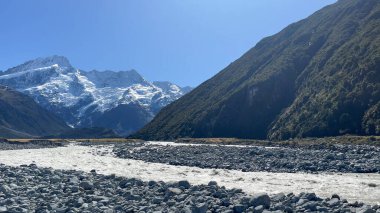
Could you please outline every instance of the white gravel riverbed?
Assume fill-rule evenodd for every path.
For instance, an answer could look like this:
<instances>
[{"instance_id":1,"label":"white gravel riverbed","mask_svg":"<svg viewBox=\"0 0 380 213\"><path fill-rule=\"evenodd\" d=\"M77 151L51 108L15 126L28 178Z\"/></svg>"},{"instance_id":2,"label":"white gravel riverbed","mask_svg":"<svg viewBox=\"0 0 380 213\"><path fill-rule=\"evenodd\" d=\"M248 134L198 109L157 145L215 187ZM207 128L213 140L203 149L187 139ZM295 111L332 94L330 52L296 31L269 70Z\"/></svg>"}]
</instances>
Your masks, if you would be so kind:
<instances>
[{"instance_id":1,"label":"white gravel riverbed","mask_svg":"<svg viewBox=\"0 0 380 213\"><path fill-rule=\"evenodd\" d=\"M240 188L250 194L261 192L266 192L270 194L282 192L287 193L314 192L321 197L329 197L335 193L351 202L357 201L361 201L368 204L380 204L380 174L352 174L354 173L332 174L279 173L259 172L243 172L234 170L204 169L193 167L177 166L155 163L148 163L143 161L117 158L110 154L111 146L98 146L94 147L84 146L70 145L66 147L38 149L0 151L0 163L12 166L16 166L34 163L42 167L50 167L56 169L72 170L70 169L81 170L87 172L94 169L101 174L115 174L121 176L137 178L146 181L152 180L159 181L172 181L187 180L193 184L206 184L212 180L216 180L219 184L228 188ZM104 152L109 153L102 156Z\"/></svg>"}]
</instances>

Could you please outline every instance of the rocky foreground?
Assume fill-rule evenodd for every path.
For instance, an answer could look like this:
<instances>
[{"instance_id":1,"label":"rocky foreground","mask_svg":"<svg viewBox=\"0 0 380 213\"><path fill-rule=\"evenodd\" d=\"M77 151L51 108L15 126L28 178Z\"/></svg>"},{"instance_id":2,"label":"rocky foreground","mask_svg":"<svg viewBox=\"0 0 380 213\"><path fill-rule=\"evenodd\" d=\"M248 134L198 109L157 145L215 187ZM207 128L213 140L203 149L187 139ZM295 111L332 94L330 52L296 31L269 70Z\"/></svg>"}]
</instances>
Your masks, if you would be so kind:
<instances>
[{"instance_id":1,"label":"rocky foreground","mask_svg":"<svg viewBox=\"0 0 380 213\"><path fill-rule=\"evenodd\" d=\"M216 182L211 182L207 185L191 185L186 181L170 183L150 181L144 182L137 179L131 179L109 175L99 175L94 171L87 173L76 171L64 171L38 167L34 164L17 167L11 167L0 164L0 212L192 212L196 213L215 212L295 212L313 211L326 212L380 212L380 206L368 206L361 203L350 203L336 195L326 199L319 198L313 193L302 193L298 195L281 193L271 196L260 194L249 196L240 189L227 190L223 187L218 186Z\"/></svg>"},{"instance_id":2,"label":"rocky foreground","mask_svg":"<svg viewBox=\"0 0 380 213\"><path fill-rule=\"evenodd\" d=\"M228 169L246 171L293 172L330 172L353 173L380 173L380 147L367 145L353 145L323 144L299 146L280 146L269 148L262 146L228 146L190 145L188 146L154 145L147 143L124 143L122 144L115 144L114 151L115 155L122 158L141 160L149 162L162 163L173 165L191 166L203 168Z\"/></svg>"}]
</instances>

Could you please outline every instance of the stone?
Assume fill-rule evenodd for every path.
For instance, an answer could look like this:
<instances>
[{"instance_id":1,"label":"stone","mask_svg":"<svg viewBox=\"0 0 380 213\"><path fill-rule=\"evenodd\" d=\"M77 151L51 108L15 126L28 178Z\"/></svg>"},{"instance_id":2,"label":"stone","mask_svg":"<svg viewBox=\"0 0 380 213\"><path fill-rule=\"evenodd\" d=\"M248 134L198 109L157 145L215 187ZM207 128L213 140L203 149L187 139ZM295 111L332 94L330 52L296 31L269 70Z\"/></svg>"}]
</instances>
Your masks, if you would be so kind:
<instances>
[{"instance_id":1,"label":"stone","mask_svg":"<svg viewBox=\"0 0 380 213\"><path fill-rule=\"evenodd\" d=\"M119 182L119 187L122 188L127 188L129 183L129 180L128 179L124 179Z\"/></svg>"},{"instance_id":2,"label":"stone","mask_svg":"<svg viewBox=\"0 0 380 213\"><path fill-rule=\"evenodd\" d=\"M70 183L77 184L79 183L79 178L75 176L69 179L69 181Z\"/></svg>"},{"instance_id":3,"label":"stone","mask_svg":"<svg viewBox=\"0 0 380 213\"><path fill-rule=\"evenodd\" d=\"M177 196L176 199L178 202L184 201L188 196L188 194L181 194Z\"/></svg>"},{"instance_id":4,"label":"stone","mask_svg":"<svg viewBox=\"0 0 380 213\"><path fill-rule=\"evenodd\" d=\"M264 210L264 206L260 205L258 207L257 205L254 209L254 212L257 213L255 212L259 213L262 213Z\"/></svg>"},{"instance_id":5,"label":"stone","mask_svg":"<svg viewBox=\"0 0 380 213\"><path fill-rule=\"evenodd\" d=\"M11 188L9 186L5 185L1 185L0 188L0 192L3 192L5 194L9 194L11 192Z\"/></svg>"},{"instance_id":6,"label":"stone","mask_svg":"<svg viewBox=\"0 0 380 213\"><path fill-rule=\"evenodd\" d=\"M306 193L304 197L306 197L304 198L310 201L314 201L318 198L317 197L315 193Z\"/></svg>"},{"instance_id":7,"label":"stone","mask_svg":"<svg viewBox=\"0 0 380 213\"><path fill-rule=\"evenodd\" d=\"M291 207L287 206L286 206L283 211L286 213L293 213L293 209Z\"/></svg>"},{"instance_id":8,"label":"stone","mask_svg":"<svg viewBox=\"0 0 380 213\"><path fill-rule=\"evenodd\" d=\"M79 187L77 186L73 186L72 188L71 186L71 190L74 194L75 193L79 191Z\"/></svg>"},{"instance_id":9,"label":"stone","mask_svg":"<svg viewBox=\"0 0 380 213\"><path fill-rule=\"evenodd\" d=\"M265 207L265 208L269 208L270 206L271 200L269 196L265 193L263 193L255 195L251 198L250 203L253 207L256 207L261 205Z\"/></svg>"},{"instance_id":10,"label":"stone","mask_svg":"<svg viewBox=\"0 0 380 213\"><path fill-rule=\"evenodd\" d=\"M296 203L300 200L299 196L296 196L292 197L290 201L292 202L290 203Z\"/></svg>"},{"instance_id":11,"label":"stone","mask_svg":"<svg viewBox=\"0 0 380 213\"><path fill-rule=\"evenodd\" d=\"M206 213L207 209L207 204L205 203L202 203L198 204L192 207L192 213Z\"/></svg>"},{"instance_id":12,"label":"stone","mask_svg":"<svg viewBox=\"0 0 380 213\"><path fill-rule=\"evenodd\" d=\"M155 204L161 204L159 203L163 202L163 198L159 197L155 197L152 199L152 203Z\"/></svg>"},{"instance_id":13,"label":"stone","mask_svg":"<svg viewBox=\"0 0 380 213\"><path fill-rule=\"evenodd\" d=\"M176 203L177 202L173 200L169 200L166 202L168 206L174 206Z\"/></svg>"},{"instance_id":14,"label":"stone","mask_svg":"<svg viewBox=\"0 0 380 213\"><path fill-rule=\"evenodd\" d=\"M278 202L284 200L286 196L285 195L284 193L277 193L279 194L274 194L276 195L272 196L271 200L274 202Z\"/></svg>"},{"instance_id":15,"label":"stone","mask_svg":"<svg viewBox=\"0 0 380 213\"><path fill-rule=\"evenodd\" d=\"M91 182L87 181L84 181L80 183L79 186L79 187L84 189L85 190L91 190L95 187L94 186Z\"/></svg>"},{"instance_id":16,"label":"stone","mask_svg":"<svg viewBox=\"0 0 380 213\"><path fill-rule=\"evenodd\" d=\"M298 206L300 206L306 203L308 201L305 199L299 199L296 204Z\"/></svg>"},{"instance_id":17,"label":"stone","mask_svg":"<svg viewBox=\"0 0 380 213\"><path fill-rule=\"evenodd\" d=\"M240 213L244 212L245 208L245 206L241 204L238 204L234 206L233 209L235 213Z\"/></svg>"},{"instance_id":18,"label":"stone","mask_svg":"<svg viewBox=\"0 0 380 213\"><path fill-rule=\"evenodd\" d=\"M335 206L339 205L340 201L340 200L336 198L332 198L331 200L327 202L327 205L331 207L335 207Z\"/></svg>"},{"instance_id":19,"label":"stone","mask_svg":"<svg viewBox=\"0 0 380 213\"><path fill-rule=\"evenodd\" d=\"M326 207L317 206L317 211L320 212L327 212L330 210Z\"/></svg>"},{"instance_id":20,"label":"stone","mask_svg":"<svg viewBox=\"0 0 380 213\"><path fill-rule=\"evenodd\" d=\"M79 208L80 207L85 203L82 197L78 198L75 204L75 206Z\"/></svg>"},{"instance_id":21,"label":"stone","mask_svg":"<svg viewBox=\"0 0 380 213\"><path fill-rule=\"evenodd\" d=\"M170 187L167 189L167 193L169 196L178 195L182 193L182 190L178 188Z\"/></svg>"},{"instance_id":22,"label":"stone","mask_svg":"<svg viewBox=\"0 0 380 213\"><path fill-rule=\"evenodd\" d=\"M357 209L357 213L376 213L375 209L374 211L370 206L364 206L358 210Z\"/></svg>"},{"instance_id":23,"label":"stone","mask_svg":"<svg viewBox=\"0 0 380 213\"><path fill-rule=\"evenodd\" d=\"M185 180L181 180L183 181L179 181L178 184L179 187L182 187L186 189L190 188L190 186L191 186L189 182Z\"/></svg>"},{"instance_id":24,"label":"stone","mask_svg":"<svg viewBox=\"0 0 380 213\"><path fill-rule=\"evenodd\" d=\"M333 194L331 198L333 199L334 198L338 198L336 199L340 200L340 196L336 194Z\"/></svg>"},{"instance_id":25,"label":"stone","mask_svg":"<svg viewBox=\"0 0 380 213\"><path fill-rule=\"evenodd\" d=\"M312 201L310 202L308 202L302 205L302 209L303 208L306 210L312 211L316 211L317 209L317 203Z\"/></svg>"},{"instance_id":26,"label":"stone","mask_svg":"<svg viewBox=\"0 0 380 213\"><path fill-rule=\"evenodd\" d=\"M50 180L51 183L54 184L61 182L61 177L57 176L59 175L55 175L51 177Z\"/></svg>"},{"instance_id":27,"label":"stone","mask_svg":"<svg viewBox=\"0 0 380 213\"><path fill-rule=\"evenodd\" d=\"M210 181L208 184L208 186L217 186L218 185L216 181Z\"/></svg>"},{"instance_id":28,"label":"stone","mask_svg":"<svg viewBox=\"0 0 380 213\"><path fill-rule=\"evenodd\" d=\"M152 181L152 180L148 182L148 186L154 186L158 185L156 181Z\"/></svg>"},{"instance_id":29,"label":"stone","mask_svg":"<svg viewBox=\"0 0 380 213\"><path fill-rule=\"evenodd\" d=\"M4 213L8 212L8 210L6 206L0 206L0 213Z\"/></svg>"}]
</instances>

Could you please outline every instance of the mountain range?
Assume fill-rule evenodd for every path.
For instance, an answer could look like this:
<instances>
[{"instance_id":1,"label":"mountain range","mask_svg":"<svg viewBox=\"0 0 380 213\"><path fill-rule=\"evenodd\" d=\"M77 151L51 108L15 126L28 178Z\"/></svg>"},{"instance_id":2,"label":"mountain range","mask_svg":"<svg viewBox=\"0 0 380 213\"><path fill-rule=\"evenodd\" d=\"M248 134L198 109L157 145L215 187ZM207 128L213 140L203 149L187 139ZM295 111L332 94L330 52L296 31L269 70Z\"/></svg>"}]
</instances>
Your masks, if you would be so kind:
<instances>
[{"instance_id":1,"label":"mountain range","mask_svg":"<svg viewBox=\"0 0 380 213\"><path fill-rule=\"evenodd\" d=\"M53 113L63 120L70 126L76 128L81 128L102 127L114 130L118 135L127 135L137 130L149 122L160 109L183 95L192 89L188 87L182 88L169 82L150 82L146 80L135 70L125 71L84 71L73 67L70 63L68 59L62 56L52 56L50 57L34 59L0 73L0 84L8 87L27 95L49 112Z\"/></svg>"},{"instance_id":2,"label":"mountain range","mask_svg":"<svg viewBox=\"0 0 380 213\"><path fill-rule=\"evenodd\" d=\"M348 134L358 134L369 135L380 134L380 0L340 0L320 10L305 19L290 25L275 35L263 39L247 52L216 75L176 101L163 108L151 122L131 137L155 140L164 140L182 137L230 137L278 140L299 137L318 137Z\"/></svg>"}]
</instances>

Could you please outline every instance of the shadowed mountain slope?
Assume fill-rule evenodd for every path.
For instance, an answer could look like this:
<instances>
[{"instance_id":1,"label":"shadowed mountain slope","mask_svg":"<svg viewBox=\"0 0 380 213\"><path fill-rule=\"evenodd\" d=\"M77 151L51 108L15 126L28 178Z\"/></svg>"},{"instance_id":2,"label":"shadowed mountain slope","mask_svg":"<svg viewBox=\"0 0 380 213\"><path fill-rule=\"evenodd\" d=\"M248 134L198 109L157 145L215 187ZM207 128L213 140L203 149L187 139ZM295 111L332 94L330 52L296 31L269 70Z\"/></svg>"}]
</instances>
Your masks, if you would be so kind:
<instances>
[{"instance_id":1,"label":"shadowed mountain slope","mask_svg":"<svg viewBox=\"0 0 380 213\"><path fill-rule=\"evenodd\" d=\"M169 139L181 137L224 137L285 139L293 137L328 136L347 134L380 134L380 0L341 0L324 8L305 19L290 25L275 35L265 38L236 61L189 93L163 109L151 122L132 137L147 139Z\"/></svg>"},{"instance_id":2,"label":"shadowed mountain slope","mask_svg":"<svg viewBox=\"0 0 380 213\"><path fill-rule=\"evenodd\" d=\"M0 137L13 138L27 138L55 134L71 129L64 122L54 115L41 107L31 98L23 94L10 89L6 87L0 86Z\"/></svg>"}]
</instances>

